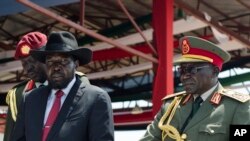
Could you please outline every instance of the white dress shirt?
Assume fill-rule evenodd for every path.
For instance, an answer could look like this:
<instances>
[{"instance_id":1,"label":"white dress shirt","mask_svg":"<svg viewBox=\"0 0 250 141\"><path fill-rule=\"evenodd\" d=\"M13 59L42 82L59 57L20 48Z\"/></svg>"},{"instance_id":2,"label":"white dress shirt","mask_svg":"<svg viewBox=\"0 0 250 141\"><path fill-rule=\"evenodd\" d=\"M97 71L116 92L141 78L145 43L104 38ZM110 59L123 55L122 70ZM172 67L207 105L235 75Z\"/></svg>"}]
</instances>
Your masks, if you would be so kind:
<instances>
[{"instance_id":1,"label":"white dress shirt","mask_svg":"<svg viewBox=\"0 0 250 141\"><path fill-rule=\"evenodd\" d=\"M48 85L48 81L46 80L44 83L36 82L35 83L36 88L39 88L41 85L46 86Z\"/></svg>"},{"instance_id":2,"label":"white dress shirt","mask_svg":"<svg viewBox=\"0 0 250 141\"><path fill-rule=\"evenodd\" d=\"M48 116L52 107L56 97L55 94L59 89L52 89L52 90L48 98L47 103L45 114L44 120L44 124L46 123ZM67 96L74 84L76 80L76 79L75 75L74 77L71 81L67 86L66 88L62 89L60 90L62 90L64 94L61 98L61 108Z\"/></svg>"},{"instance_id":3,"label":"white dress shirt","mask_svg":"<svg viewBox=\"0 0 250 141\"><path fill-rule=\"evenodd\" d=\"M194 99L194 100L199 96L202 98L203 102L209 97L216 88L217 87L219 83L218 83L210 89L204 93L200 95L195 94L193 95ZM202 106L202 103L201 104Z\"/></svg>"}]
</instances>

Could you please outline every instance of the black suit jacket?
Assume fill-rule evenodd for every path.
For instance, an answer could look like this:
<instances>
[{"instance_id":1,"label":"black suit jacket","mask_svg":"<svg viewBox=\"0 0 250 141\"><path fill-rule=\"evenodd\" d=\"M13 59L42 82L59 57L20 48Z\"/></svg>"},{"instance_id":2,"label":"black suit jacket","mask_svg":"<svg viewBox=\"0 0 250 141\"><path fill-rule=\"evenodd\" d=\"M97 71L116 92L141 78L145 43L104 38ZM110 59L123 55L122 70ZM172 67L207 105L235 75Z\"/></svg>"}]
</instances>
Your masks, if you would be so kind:
<instances>
[{"instance_id":1,"label":"black suit jacket","mask_svg":"<svg viewBox=\"0 0 250 141\"><path fill-rule=\"evenodd\" d=\"M114 141L114 133L113 118L110 98L106 92L99 88L95 86L82 82L77 78L75 83L63 104L56 120L47 137L47 141ZM18 117L15 129L13 135L12 141L41 141L42 135L43 124L47 100L51 90L50 86L46 86L37 89L31 92L25 99L24 105Z\"/></svg>"}]
</instances>

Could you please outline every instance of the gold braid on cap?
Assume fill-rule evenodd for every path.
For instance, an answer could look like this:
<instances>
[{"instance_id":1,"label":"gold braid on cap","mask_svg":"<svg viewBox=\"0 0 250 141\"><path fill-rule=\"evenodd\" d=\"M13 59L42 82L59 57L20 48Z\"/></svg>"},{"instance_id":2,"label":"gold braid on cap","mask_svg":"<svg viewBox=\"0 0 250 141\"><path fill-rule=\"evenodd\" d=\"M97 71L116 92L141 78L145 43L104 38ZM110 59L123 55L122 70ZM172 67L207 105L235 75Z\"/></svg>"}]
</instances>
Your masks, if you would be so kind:
<instances>
[{"instance_id":1,"label":"gold braid on cap","mask_svg":"<svg viewBox=\"0 0 250 141\"><path fill-rule=\"evenodd\" d=\"M213 63L213 59L205 56L199 55L189 54L185 54L187 55L183 55L183 57L190 58L199 59L207 61L211 63Z\"/></svg>"},{"instance_id":2,"label":"gold braid on cap","mask_svg":"<svg viewBox=\"0 0 250 141\"><path fill-rule=\"evenodd\" d=\"M185 137L186 138L184 134L181 136L177 129L174 126L170 125L170 123L176 111L176 110L180 103L183 97L184 96L177 96L179 97L175 97L173 101L170 104L167 109L165 113L160 120L158 124L158 126L162 131L162 141L164 141L166 138L168 136L173 139L177 141L184 141ZM166 124L164 124L166 120L167 120Z\"/></svg>"}]
</instances>

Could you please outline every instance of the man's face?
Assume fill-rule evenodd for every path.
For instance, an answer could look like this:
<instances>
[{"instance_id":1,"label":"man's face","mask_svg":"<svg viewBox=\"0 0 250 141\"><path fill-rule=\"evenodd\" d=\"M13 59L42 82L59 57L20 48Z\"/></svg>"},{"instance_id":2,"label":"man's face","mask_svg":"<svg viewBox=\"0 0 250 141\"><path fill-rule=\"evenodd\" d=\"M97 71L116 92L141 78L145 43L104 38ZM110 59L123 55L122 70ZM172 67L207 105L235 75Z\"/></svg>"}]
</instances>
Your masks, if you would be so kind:
<instances>
[{"instance_id":1,"label":"man's face","mask_svg":"<svg viewBox=\"0 0 250 141\"><path fill-rule=\"evenodd\" d=\"M32 56L27 56L29 57L22 58L20 59L24 70L24 72L27 76L28 77L36 82L41 82L42 84L45 80L46 81L45 65L42 63L41 63L33 58Z\"/></svg>"},{"instance_id":2,"label":"man's face","mask_svg":"<svg viewBox=\"0 0 250 141\"><path fill-rule=\"evenodd\" d=\"M67 86L73 78L75 73L76 67L78 66L78 62L74 60L71 56L56 53L54 54L48 55L47 54L46 59L47 75L49 83L49 85L56 89L61 89L67 87Z\"/></svg>"},{"instance_id":3,"label":"man's face","mask_svg":"<svg viewBox=\"0 0 250 141\"><path fill-rule=\"evenodd\" d=\"M215 85L217 82L217 75L215 72L216 69L215 68L212 64L208 63L182 63L180 66L180 71L181 79L180 79L186 92L189 94L201 94L205 92Z\"/></svg>"}]
</instances>

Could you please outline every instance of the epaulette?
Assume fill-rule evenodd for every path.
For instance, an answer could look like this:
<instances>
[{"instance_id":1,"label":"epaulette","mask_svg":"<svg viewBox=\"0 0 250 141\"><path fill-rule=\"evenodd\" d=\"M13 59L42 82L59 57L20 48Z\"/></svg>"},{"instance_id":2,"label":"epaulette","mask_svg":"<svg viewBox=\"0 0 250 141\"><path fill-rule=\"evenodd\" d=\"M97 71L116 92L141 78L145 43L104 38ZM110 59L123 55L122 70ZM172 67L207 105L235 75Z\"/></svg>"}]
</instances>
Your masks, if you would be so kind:
<instances>
[{"instance_id":1,"label":"epaulette","mask_svg":"<svg viewBox=\"0 0 250 141\"><path fill-rule=\"evenodd\" d=\"M220 91L220 95L221 93L223 95L231 98L241 102L243 103L249 100L250 100L250 96L248 94L244 94L237 92L233 90L228 89L224 89Z\"/></svg>"},{"instance_id":2,"label":"epaulette","mask_svg":"<svg viewBox=\"0 0 250 141\"><path fill-rule=\"evenodd\" d=\"M171 94L170 94L166 96L163 98L162 99L162 100L166 100L174 97L186 94L186 91L182 91L177 93Z\"/></svg>"},{"instance_id":3,"label":"epaulette","mask_svg":"<svg viewBox=\"0 0 250 141\"><path fill-rule=\"evenodd\" d=\"M20 83L16 85L10 90L9 91L6 97L6 102L9 106L12 119L15 121L16 121L16 116L18 111L17 108L17 100L16 91L19 87L23 87L24 85L24 90L28 90L32 89L34 85L34 81L30 79L23 81Z\"/></svg>"},{"instance_id":4,"label":"epaulette","mask_svg":"<svg viewBox=\"0 0 250 141\"><path fill-rule=\"evenodd\" d=\"M7 94L5 99L7 104L9 105L10 104L10 100L13 99L11 98L15 96L16 89L19 87L24 86L25 87L30 80L31 79L26 79L28 80L25 80L12 87L13 88L9 90Z\"/></svg>"},{"instance_id":5,"label":"epaulette","mask_svg":"<svg viewBox=\"0 0 250 141\"><path fill-rule=\"evenodd\" d=\"M80 76L86 76L84 73L77 71L74 73Z\"/></svg>"}]
</instances>

